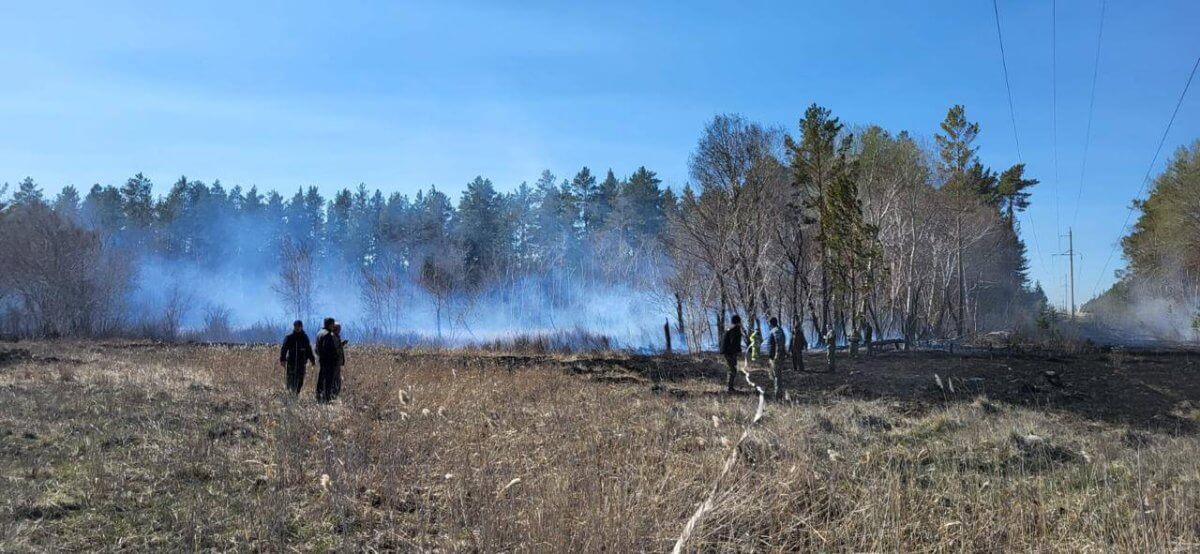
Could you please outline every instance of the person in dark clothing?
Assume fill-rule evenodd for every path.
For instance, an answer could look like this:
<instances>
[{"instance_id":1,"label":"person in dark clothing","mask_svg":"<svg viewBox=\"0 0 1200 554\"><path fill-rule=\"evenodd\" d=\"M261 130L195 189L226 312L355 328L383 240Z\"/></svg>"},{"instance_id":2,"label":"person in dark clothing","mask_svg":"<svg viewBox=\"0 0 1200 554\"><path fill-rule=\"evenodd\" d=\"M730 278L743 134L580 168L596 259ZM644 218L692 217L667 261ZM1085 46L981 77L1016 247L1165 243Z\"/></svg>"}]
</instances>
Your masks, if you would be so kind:
<instances>
[{"instance_id":1,"label":"person in dark clothing","mask_svg":"<svg viewBox=\"0 0 1200 554\"><path fill-rule=\"evenodd\" d=\"M285 337L280 352L280 363L286 370L286 380L287 388L295 395L299 394L303 386L307 363L316 363L309 338L303 329L303 322L297 319L293 325L293 332Z\"/></svg>"},{"instance_id":2,"label":"person in dark clothing","mask_svg":"<svg viewBox=\"0 0 1200 554\"><path fill-rule=\"evenodd\" d=\"M342 326L340 322L335 322L332 331L337 340L336 342L338 349L338 370L333 385L332 394L332 398L336 399L340 393L342 386L342 371L345 365L345 347L348 341L343 339L341 334L342 330Z\"/></svg>"},{"instance_id":3,"label":"person in dark clothing","mask_svg":"<svg viewBox=\"0 0 1200 554\"><path fill-rule=\"evenodd\" d=\"M774 396L778 398L781 387L781 374L787 351L786 346L786 335L780 326L777 318L773 317L769 321L770 328L767 340L768 354L772 379L774 388Z\"/></svg>"},{"instance_id":4,"label":"person in dark clothing","mask_svg":"<svg viewBox=\"0 0 1200 554\"><path fill-rule=\"evenodd\" d=\"M741 320L739 316L735 315L731 319L732 327L726 331L722 339L720 347L720 352L725 358L728 368L728 372L727 391L731 392L735 391L735 382L737 371L737 363L742 351L742 343L743 337L742 333Z\"/></svg>"},{"instance_id":5,"label":"person in dark clothing","mask_svg":"<svg viewBox=\"0 0 1200 554\"><path fill-rule=\"evenodd\" d=\"M326 403L334 399L336 395L336 385L340 378L340 369L341 353L340 340L333 332L335 322L334 318L325 318L322 330L317 334L315 347L319 368L318 379L316 389L316 398L318 402Z\"/></svg>"}]
</instances>

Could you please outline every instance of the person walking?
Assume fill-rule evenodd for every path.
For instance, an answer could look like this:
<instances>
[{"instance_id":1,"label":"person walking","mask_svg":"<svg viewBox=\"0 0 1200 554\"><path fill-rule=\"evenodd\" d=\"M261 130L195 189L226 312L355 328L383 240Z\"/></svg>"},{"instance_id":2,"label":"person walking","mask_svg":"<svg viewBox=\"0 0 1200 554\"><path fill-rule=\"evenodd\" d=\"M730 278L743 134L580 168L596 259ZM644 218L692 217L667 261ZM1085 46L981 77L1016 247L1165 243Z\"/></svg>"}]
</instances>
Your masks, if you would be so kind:
<instances>
[{"instance_id":1,"label":"person walking","mask_svg":"<svg viewBox=\"0 0 1200 554\"><path fill-rule=\"evenodd\" d=\"M295 320L292 333L286 336L280 349L280 364L286 369L286 385L289 391L298 396L303 386L307 363L316 363L309 337L304 330L302 320Z\"/></svg>"},{"instance_id":2,"label":"person walking","mask_svg":"<svg viewBox=\"0 0 1200 554\"><path fill-rule=\"evenodd\" d=\"M336 399L340 394L342 387L342 375L346 359L345 352L345 348L348 342L342 338L342 324L339 322L335 322L332 331L336 339L336 343L338 350L338 367L333 384L332 399Z\"/></svg>"},{"instance_id":3,"label":"person walking","mask_svg":"<svg viewBox=\"0 0 1200 554\"><path fill-rule=\"evenodd\" d=\"M787 343L786 336L779 324L778 318L772 317L769 321L769 331L766 343L770 368L774 389L774 396L778 399L781 389L781 374L787 351Z\"/></svg>"},{"instance_id":4,"label":"person walking","mask_svg":"<svg viewBox=\"0 0 1200 554\"><path fill-rule=\"evenodd\" d=\"M726 331L722 338L720 347L720 351L727 363L728 371L727 392L733 392L736 390L734 385L736 377L738 360L742 352L742 343L743 337L740 316L734 315L731 320L733 326Z\"/></svg>"},{"instance_id":5,"label":"person walking","mask_svg":"<svg viewBox=\"0 0 1200 554\"><path fill-rule=\"evenodd\" d=\"M341 345L340 340L334 333L335 318L328 317L324 320L322 330L317 334L315 347L319 368L318 378L315 395L318 402L327 403L335 397L335 384L340 378Z\"/></svg>"}]
</instances>

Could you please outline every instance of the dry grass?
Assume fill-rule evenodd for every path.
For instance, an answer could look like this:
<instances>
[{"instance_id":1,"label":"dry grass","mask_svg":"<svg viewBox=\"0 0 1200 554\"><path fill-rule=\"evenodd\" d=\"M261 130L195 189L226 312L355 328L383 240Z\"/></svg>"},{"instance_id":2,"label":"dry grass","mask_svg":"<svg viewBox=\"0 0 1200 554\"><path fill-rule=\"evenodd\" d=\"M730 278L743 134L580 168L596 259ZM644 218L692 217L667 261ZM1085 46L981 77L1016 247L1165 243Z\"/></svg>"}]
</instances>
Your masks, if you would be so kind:
<instances>
[{"instance_id":1,"label":"dry grass","mask_svg":"<svg viewBox=\"0 0 1200 554\"><path fill-rule=\"evenodd\" d=\"M527 363L482 353L466 357L382 349L352 350L343 402L323 407L312 402L310 380L299 403L282 396L283 378L269 348L181 347L107 348L88 345L42 344L30 347L32 355L0 365L0 551L156 550L278 551L377 550L624 552L668 550L721 468L728 441L735 440L753 409L751 397L713 394L722 385L688 380L664 394L636 379L587 379L530 357ZM1084 551L1192 551L1200 546L1200 443L1196 436L1171 436L979 401L929 409L883 401L837 400L819 404L774 403L741 450L737 464L720 489L715 510L702 519L687 551Z\"/></svg>"}]
</instances>

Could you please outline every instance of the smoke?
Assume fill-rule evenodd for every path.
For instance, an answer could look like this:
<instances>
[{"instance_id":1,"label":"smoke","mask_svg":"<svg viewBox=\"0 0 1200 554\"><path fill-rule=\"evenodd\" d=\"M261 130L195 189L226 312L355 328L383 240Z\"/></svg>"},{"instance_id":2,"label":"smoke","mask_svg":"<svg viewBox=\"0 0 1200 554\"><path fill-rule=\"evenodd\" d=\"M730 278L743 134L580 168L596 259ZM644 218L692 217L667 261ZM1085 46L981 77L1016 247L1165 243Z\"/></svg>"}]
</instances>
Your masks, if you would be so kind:
<instances>
[{"instance_id":1,"label":"smoke","mask_svg":"<svg viewBox=\"0 0 1200 554\"><path fill-rule=\"evenodd\" d=\"M456 346L485 343L525 335L550 335L569 331L609 337L614 346L633 349L658 348L663 342L662 325L666 312L652 292L625 285L594 283L586 285L552 275L522 277L514 282L492 284L477 292L452 294L438 315L437 299L405 275L395 296L398 301L383 315L364 304L362 278L349 269L326 261L316 269L312 313L305 326L315 330L324 317L333 317L342 322L352 340L397 344L443 344ZM215 267L188 261L172 260L149 254L137 260L137 278L129 302L134 320L160 325L173 311L178 311L179 336L199 340L269 340L272 328L279 337L287 332L293 318L273 286L278 277L267 264L251 263L238 257ZM215 308L226 311L233 332L228 336L207 336L208 317Z\"/></svg>"},{"instance_id":2,"label":"smoke","mask_svg":"<svg viewBox=\"0 0 1200 554\"><path fill-rule=\"evenodd\" d=\"M1189 341L1200 339L1200 295L1194 293L1188 294L1174 286L1170 292L1147 281L1133 279L1127 276L1109 291L1084 306L1084 310L1099 323L1119 333L1119 339L1111 342Z\"/></svg>"},{"instance_id":3,"label":"smoke","mask_svg":"<svg viewBox=\"0 0 1200 554\"><path fill-rule=\"evenodd\" d=\"M664 341L662 323L676 312L676 301L663 302L664 279L673 266L663 247L668 208L676 202L653 172L641 167L624 180L609 171L602 182L585 167L568 181L545 171L532 188L524 184L510 192L498 192L481 176L469 182L457 203L433 186L410 197L357 186L324 198L315 187L302 188L289 196L180 178L158 197L149 179L138 173L119 187L94 185L82 200L74 193L46 202L31 179L21 187L30 191L0 217L37 209L55 215L48 220L86 239L91 250L125 263L121 293L100 299L122 317L117 329L79 324L59 333L90 335L121 333L169 340L274 341L289 330L293 319L302 319L311 330L326 316L340 320L352 340L402 344L425 343L464 345L551 334L606 337L594 343L635 349L659 347ZM38 336L45 324L20 322L9 327L17 334ZM19 313L23 308L0 292L5 313ZM23 253L20 260L39 260L37 253ZM20 281L42 282L45 274Z\"/></svg>"}]
</instances>

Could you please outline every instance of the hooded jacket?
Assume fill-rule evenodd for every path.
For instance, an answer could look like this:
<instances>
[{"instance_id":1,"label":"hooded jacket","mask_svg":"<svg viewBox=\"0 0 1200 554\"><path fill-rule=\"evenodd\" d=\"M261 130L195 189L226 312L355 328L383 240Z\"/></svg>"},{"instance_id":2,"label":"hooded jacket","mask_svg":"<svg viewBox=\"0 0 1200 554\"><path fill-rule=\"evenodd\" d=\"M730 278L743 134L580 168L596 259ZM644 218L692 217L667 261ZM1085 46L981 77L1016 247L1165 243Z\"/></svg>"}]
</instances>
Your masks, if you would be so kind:
<instances>
[{"instance_id":1,"label":"hooded jacket","mask_svg":"<svg viewBox=\"0 0 1200 554\"><path fill-rule=\"evenodd\" d=\"M741 326L733 326L725 332L721 342L720 353L727 357L735 357L741 354L742 339L743 339Z\"/></svg>"},{"instance_id":2,"label":"hooded jacket","mask_svg":"<svg viewBox=\"0 0 1200 554\"><path fill-rule=\"evenodd\" d=\"M281 347L280 354L280 361L294 366L298 362L302 364L306 361L312 363L316 362L307 332L301 331L291 333L286 336Z\"/></svg>"}]
</instances>

